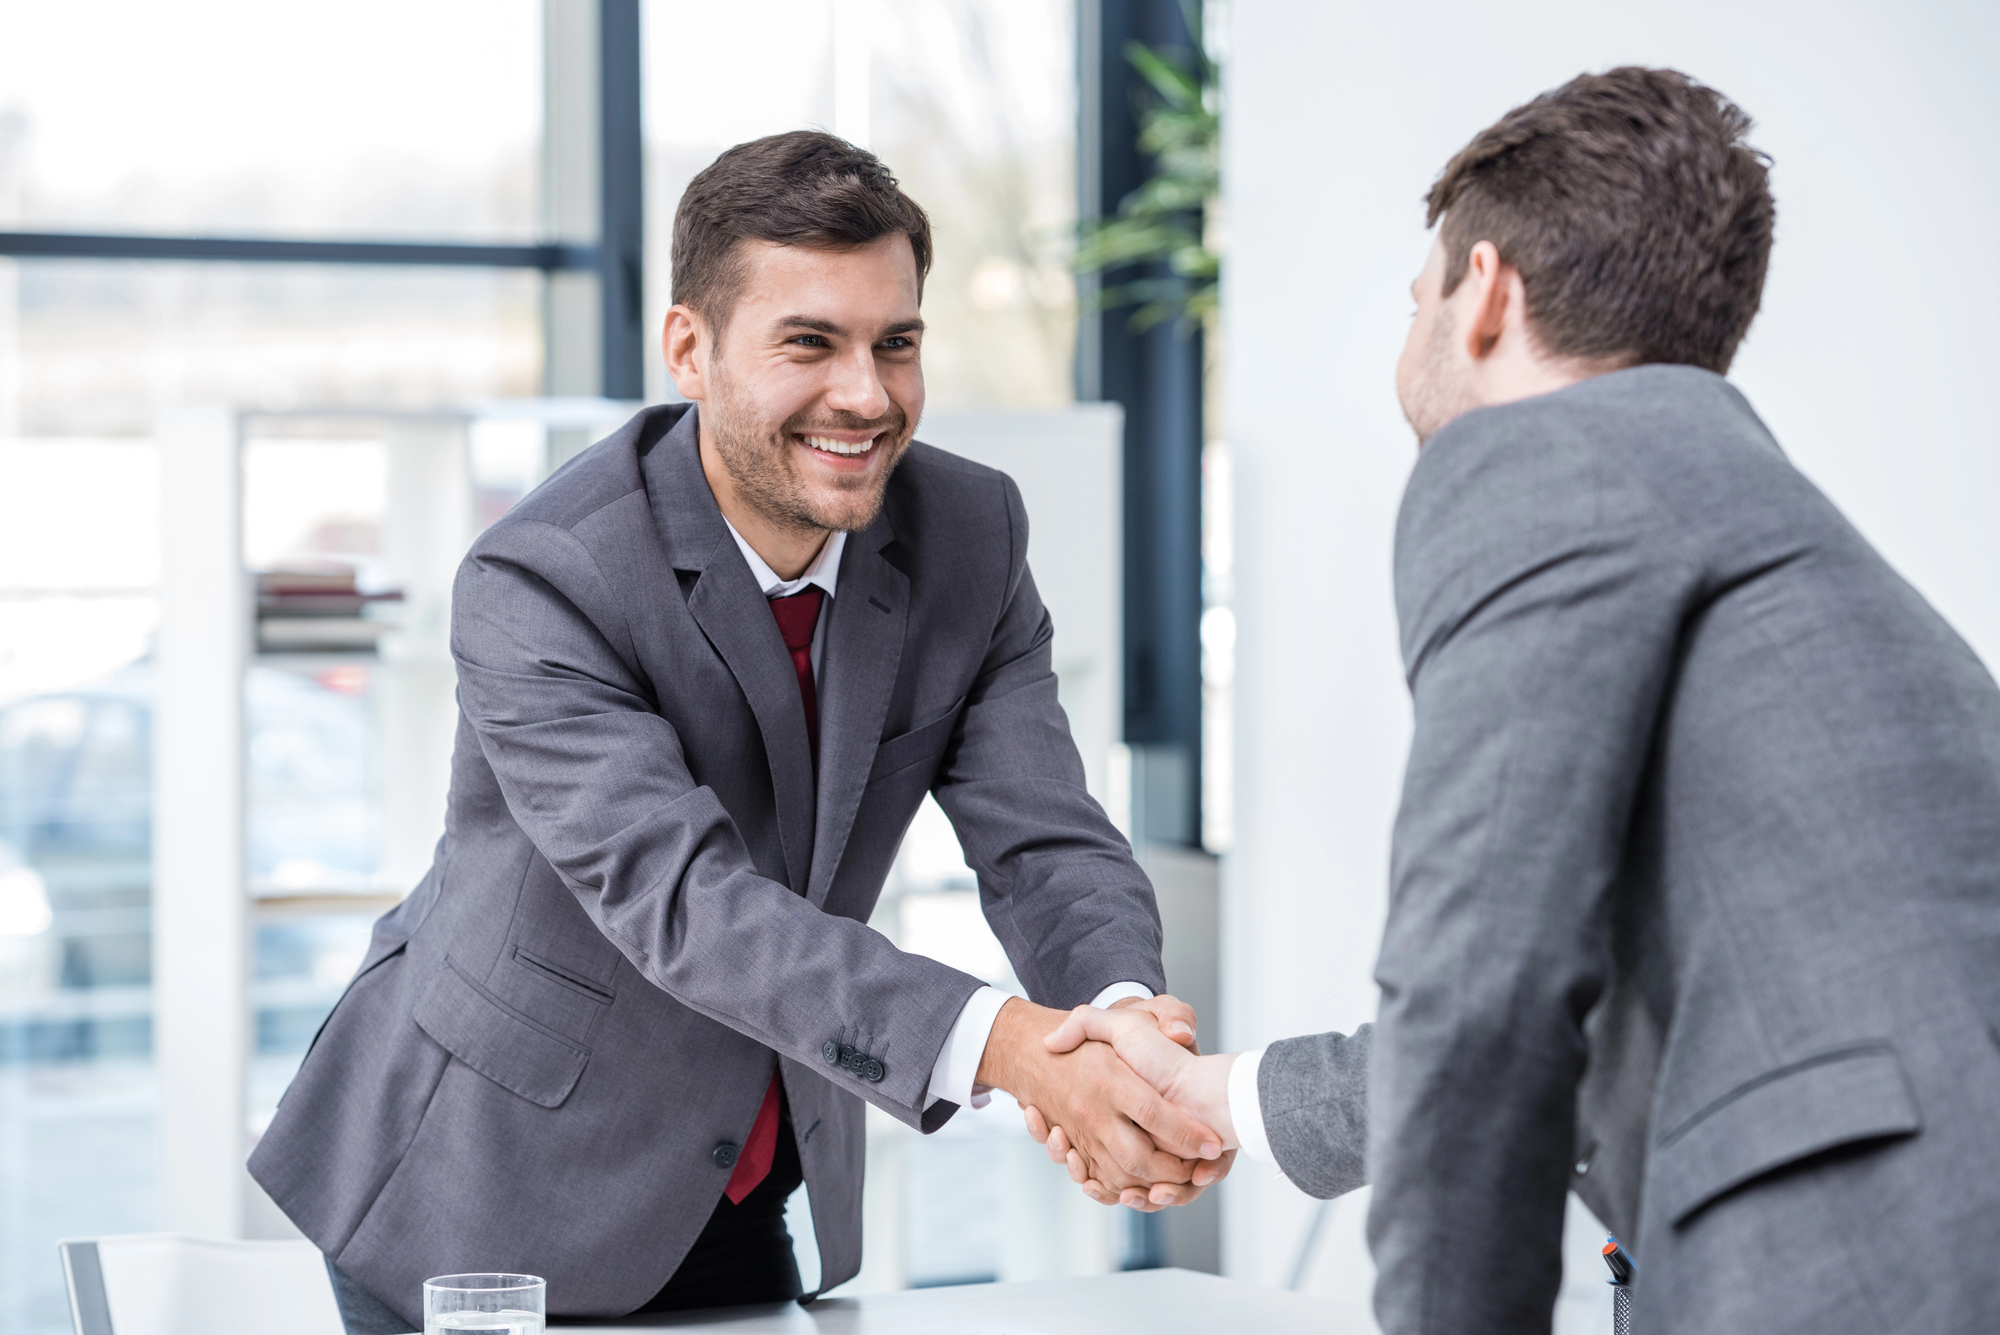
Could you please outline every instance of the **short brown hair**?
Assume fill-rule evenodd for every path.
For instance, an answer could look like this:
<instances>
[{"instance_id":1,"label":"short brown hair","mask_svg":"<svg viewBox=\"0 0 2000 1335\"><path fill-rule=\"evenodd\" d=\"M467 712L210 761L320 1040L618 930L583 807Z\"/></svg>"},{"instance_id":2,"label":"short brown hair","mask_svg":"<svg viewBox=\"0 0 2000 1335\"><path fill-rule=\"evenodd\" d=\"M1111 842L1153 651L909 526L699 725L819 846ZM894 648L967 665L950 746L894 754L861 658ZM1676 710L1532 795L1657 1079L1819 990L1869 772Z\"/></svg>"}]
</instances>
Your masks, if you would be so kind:
<instances>
[{"instance_id":1,"label":"short brown hair","mask_svg":"<svg viewBox=\"0 0 2000 1335\"><path fill-rule=\"evenodd\" d=\"M1473 245L1486 239L1522 276L1531 326L1551 354L1641 364L1682 362L1725 373L1758 310L1772 243L1775 211L1768 183L1769 158L1743 142L1752 120L1727 98L1677 71L1626 67L1577 78L1512 110L1470 142L1447 165L1427 196L1428 226L1444 217L1445 294L1462 281Z\"/></svg>"},{"instance_id":2,"label":"short brown hair","mask_svg":"<svg viewBox=\"0 0 2000 1335\"><path fill-rule=\"evenodd\" d=\"M914 254L919 296L932 259L931 227L925 211L902 191L897 180L875 155L824 132L795 131L762 138L729 148L691 180L677 207L672 240L672 288L675 301L697 310L718 327L725 323L743 279L737 244L745 239L824 249L850 249L896 234L908 236Z\"/></svg>"}]
</instances>

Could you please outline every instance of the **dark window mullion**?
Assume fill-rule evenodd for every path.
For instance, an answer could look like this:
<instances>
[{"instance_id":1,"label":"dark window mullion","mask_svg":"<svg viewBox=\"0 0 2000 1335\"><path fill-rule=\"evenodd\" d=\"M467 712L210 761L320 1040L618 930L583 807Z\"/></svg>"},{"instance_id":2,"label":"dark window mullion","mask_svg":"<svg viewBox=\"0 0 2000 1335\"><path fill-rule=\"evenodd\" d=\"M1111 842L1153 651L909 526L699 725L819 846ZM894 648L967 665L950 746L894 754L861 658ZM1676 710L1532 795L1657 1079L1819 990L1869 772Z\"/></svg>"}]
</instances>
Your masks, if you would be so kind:
<instances>
[{"instance_id":1,"label":"dark window mullion","mask_svg":"<svg viewBox=\"0 0 2000 1335\"><path fill-rule=\"evenodd\" d=\"M162 261L315 263L521 268L544 270L589 270L598 267L596 246L518 245L310 240L21 232L0 232L0 255L22 258L124 259Z\"/></svg>"}]
</instances>

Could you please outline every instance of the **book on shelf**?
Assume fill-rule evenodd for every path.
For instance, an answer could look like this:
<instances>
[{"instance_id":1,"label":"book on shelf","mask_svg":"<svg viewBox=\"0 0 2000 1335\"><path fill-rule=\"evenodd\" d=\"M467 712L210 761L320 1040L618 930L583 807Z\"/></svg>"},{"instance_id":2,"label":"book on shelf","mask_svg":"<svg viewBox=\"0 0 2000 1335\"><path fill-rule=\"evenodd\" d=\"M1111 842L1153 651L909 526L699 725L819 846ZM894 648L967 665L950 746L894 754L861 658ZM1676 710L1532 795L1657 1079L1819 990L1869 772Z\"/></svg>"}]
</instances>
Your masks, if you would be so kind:
<instances>
[{"instance_id":1,"label":"book on shelf","mask_svg":"<svg viewBox=\"0 0 2000 1335\"><path fill-rule=\"evenodd\" d=\"M311 569L281 568L255 572L259 594L350 594L358 591L357 572L351 567L335 567L330 566Z\"/></svg>"},{"instance_id":2,"label":"book on shelf","mask_svg":"<svg viewBox=\"0 0 2000 1335\"><path fill-rule=\"evenodd\" d=\"M381 615L404 598L402 591L363 592L353 569L331 567L307 570L283 569L257 572L256 641L261 652L338 652L373 651L381 635L396 626Z\"/></svg>"},{"instance_id":3,"label":"book on shelf","mask_svg":"<svg viewBox=\"0 0 2000 1335\"><path fill-rule=\"evenodd\" d=\"M339 652L375 649L382 634L395 628L389 623L355 618L316 617L289 619L264 619L259 622L257 630L258 649L263 652Z\"/></svg>"}]
</instances>

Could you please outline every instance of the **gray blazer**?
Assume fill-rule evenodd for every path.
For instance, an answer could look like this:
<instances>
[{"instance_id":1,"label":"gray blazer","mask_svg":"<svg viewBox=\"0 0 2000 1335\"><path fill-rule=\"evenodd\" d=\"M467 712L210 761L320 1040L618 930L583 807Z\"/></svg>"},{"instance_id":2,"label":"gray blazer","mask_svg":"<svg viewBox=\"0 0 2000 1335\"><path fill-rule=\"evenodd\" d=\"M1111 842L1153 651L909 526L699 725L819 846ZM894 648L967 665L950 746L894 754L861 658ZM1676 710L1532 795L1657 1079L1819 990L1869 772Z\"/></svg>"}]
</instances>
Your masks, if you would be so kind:
<instances>
[{"instance_id":1,"label":"gray blazer","mask_svg":"<svg viewBox=\"0 0 2000 1335\"><path fill-rule=\"evenodd\" d=\"M745 1139L776 1063L784 1072L827 1288L855 1275L860 1263L864 1100L926 1132L944 1123L956 1105L924 1105L935 1056L979 979L897 948L866 925L907 824L926 792L935 792L977 873L985 911L1029 994L1065 1008L1127 978L1164 991L1153 893L1125 843L1088 794L1051 673L1051 625L1026 567L1027 523L1017 488L1001 474L916 443L893 475L880 518L847 542L823 647L820 768L814 773L795 674L769 609L723 522L700 468L693 410L652 407L573 461L480 537L460 570L452 608L460 719L445 833L429 876L378 925L364 966L332 1014L251 1159L253 1176L343 1270L414 1322L425 1277L460 1271L522 1271L547 1277L552 1313L585 1316L628 1313L660 1289L699 1233L730 1175L717 1146Z\"/></svg>"},{"instance_id":2,"label":"gray blazer","mask_svg":"<svg viewBox=\"0 0 2000 1335\"><path fill-rule=\"evenodd\" d=\"M1369 1236L1379 1267L1376 1307L1385 1332L1547 1331L1557 1288L1565 1190L1573 1187L1636 1254L1635 1322L1642 1332L1968 1332L2000 1329L2000 689L1973 653L1783 456L1744 398L1720 377L1688 367L1648 366L1606 375L1536 400L1467 414L1428 443L1409 482L1397 538L1397 599L1416 726L1395 841L1372 1075Z\"/></svg>"}]
</instances>

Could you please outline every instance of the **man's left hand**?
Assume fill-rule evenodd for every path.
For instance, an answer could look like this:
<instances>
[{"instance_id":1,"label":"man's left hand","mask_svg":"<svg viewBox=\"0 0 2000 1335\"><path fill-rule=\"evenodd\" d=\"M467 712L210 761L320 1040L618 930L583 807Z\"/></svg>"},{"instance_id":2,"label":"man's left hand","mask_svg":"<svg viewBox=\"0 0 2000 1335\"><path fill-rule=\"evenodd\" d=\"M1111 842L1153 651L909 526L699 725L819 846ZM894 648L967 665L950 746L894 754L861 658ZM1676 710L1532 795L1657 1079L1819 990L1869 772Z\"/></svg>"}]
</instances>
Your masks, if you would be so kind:
<instances>
[{"instance_id":1,"label":"man's left hand","mask_svg":"<svg viewBox=\"0 0 2000 1335\"><path fill-rule=\"evenodd\" d=\"M1115 1032L1126 1036L1122 1057L1140 1056L1138 1073L1166 1094L1182 1064L1199 1055L1196 1014L1192 1006L1168 994L1150 998L1124 998L1112 1004L1107 1011L1138 1011L1150 1017L1155 1034L1140 1033L1133 1025L1137 1015L1090 1035L1110 1042ZM1196 1163L1190 1183L1155 1183L1149 1190L1126 1186L1121 1192L1093 1178L1083 1157L1075 1149L1063 1127L1050 1124L1039 1108L1023 1103L1024 1120L1031 1136L1044 1146L1052 1162L1063 1165L1088 1197L1103 1204L1118 1203L1146 1213L1196 1200L1206 1188L1225 1177L1233 1163L1235 1150L1227 1150L1217 1159ZM1070 1035L1061 1051L1074 1046L1086 1022L1073 1015L1056 1033ZM1161 1035L1187 1050L1177 1059L1144 1044L1147 1038L1161 1049ZM1210 1075L1205 1071L1187 1074Z\"/></svg>"}]
</instances>

